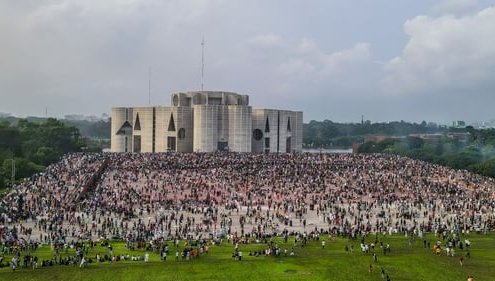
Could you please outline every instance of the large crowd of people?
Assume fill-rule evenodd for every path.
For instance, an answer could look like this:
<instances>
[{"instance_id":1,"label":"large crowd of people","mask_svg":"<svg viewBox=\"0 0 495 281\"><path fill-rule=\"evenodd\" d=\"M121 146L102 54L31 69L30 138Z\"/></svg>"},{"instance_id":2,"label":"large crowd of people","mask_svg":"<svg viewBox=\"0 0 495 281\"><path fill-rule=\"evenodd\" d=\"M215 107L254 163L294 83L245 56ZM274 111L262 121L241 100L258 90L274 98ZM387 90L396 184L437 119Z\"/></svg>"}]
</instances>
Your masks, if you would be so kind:
<instances>
[{"instance_id":1,"label":"large crowd of people","mask_svg":"<svg viewBox=\"0 0 495 281\"><path fill-rule=\"evenodd\" d=\"M65 243L72 241L119 238L132 243L187 239L230 239L239 243L250 239L260 240L268 236L309 235L325 233L350 236L371 233L435 232L441 234L446 232L489 231L495 227L495 181L463 170L456 170L399 156L386 155L344 154L278 154L202 153L180 154L167 153L147 154L76 154L67 155L59 162L50 166L42 173L25 180L0 199L0 245L7 246L28 247L35 243Z\"/></svg>"}]
</instances>

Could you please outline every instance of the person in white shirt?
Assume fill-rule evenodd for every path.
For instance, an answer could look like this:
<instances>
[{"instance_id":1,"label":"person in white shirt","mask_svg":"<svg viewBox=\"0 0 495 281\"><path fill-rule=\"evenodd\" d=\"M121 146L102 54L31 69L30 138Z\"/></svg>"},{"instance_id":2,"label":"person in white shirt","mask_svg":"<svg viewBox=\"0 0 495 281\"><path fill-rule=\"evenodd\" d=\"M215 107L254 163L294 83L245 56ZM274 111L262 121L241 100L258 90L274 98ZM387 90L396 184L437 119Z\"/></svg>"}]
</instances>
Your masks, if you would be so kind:
<instances>
[{"instance_id":1,"label":"person in white shirt","mask_svg":"<svg viewBox=\"0 0 495 281\"><path fill-rule=\"evenodd\" d=\"M147 252L145 253L144 262L148 262L149 260L149 253Z\"/></svg>"}]
</instances>

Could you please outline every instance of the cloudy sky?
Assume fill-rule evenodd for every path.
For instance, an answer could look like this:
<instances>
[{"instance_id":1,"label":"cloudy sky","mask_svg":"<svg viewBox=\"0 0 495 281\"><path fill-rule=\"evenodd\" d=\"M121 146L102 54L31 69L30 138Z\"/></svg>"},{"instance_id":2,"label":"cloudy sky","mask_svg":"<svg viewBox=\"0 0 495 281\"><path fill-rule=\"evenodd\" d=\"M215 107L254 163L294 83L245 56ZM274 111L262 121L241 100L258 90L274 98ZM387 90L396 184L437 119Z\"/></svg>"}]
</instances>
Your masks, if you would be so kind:
<instances>
[{"instance_id":1,"label":"cloudy sky","mask_svg":"<svg viewBox=\"0 0 495 281\"><path fill-rule=\"evenodd\" d=\"M201 82L201 37L205 36L205 89L232 91L250 95L250 103L255 107L284 108L304 111L304 121L329 119L334 121L359 122L362 114L371 121L388 121L393 120L450 122L454 120L487 120L495 118L495 1L457 0L434 1L430 0L272 0L50 0L0 0L0 111L22 116L30 115L44 116L46 108L50 116L61 117L67 114L108 114L113 106L148 105L148 69L151 68L151 100L155 105L170 105L170 92L199 90Z\"/></svg>"}]
</instances>

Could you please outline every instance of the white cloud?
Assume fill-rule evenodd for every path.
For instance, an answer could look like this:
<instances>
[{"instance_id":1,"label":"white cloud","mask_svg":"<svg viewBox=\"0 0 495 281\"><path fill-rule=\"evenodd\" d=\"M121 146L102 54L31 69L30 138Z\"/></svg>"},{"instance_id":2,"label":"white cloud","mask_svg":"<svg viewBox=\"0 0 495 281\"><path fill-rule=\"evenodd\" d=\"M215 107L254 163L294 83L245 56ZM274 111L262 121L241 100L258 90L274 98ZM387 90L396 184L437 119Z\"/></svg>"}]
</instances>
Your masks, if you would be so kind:
<instances>
[{"instance_id":1,"label":"white cloud","mask_svg":"<svg viewBox=\"0 0 495 281\"><path fill-rule=\"evenodd\" d=\"M238 65L240 64L244 65L255 62L257 63L257 67L266 71L272 71L271 75L278 75L280 80L286 80L290 81L294 78L300 79L300 76L333 79L329 76L338 76L347 72L355 66L370 62L370 47L368 43L357 43L349 48L331 52L327 51L315 41L309 38L302 38L294 42L276 34L260 34L248 39L245 43L247 55L242 62L238 60L231 62Z\"/></svg>"},{"instance_id":2,"label":"white cloud","mask_svg":"<svg viewBox=\"0 0 495 281\"><path fill-rule=\"evenodd\" d=\"M316 52L318 52L319 47L318 47L317 43L312 40L304 37L298 45L298 49L301 53L305 53L310 54Z\"/></svg>"},{"instance_id":3,"label":"white cloud","mask_svg":"<svg viewBox=\"0 0 495 281\"><path fill-rule=\"evenodd\" d=\"M316 70L314 65L310 62L306 60L303 58L293 58L278 65L277 70L280 74L287 75L287 76L298 75L305 75L313 72Z\"/></svg>"},{"instance_id":4,"label":"white cloud","mask_svg":"<svg viewBox=\"0 0 495 281\"><path fill-rule=\"evenodd\" d=\"M298 44L287 44L282 47L286 49L279 49L280 53L289 54L282 61L278 62L277 69L281 74L288 75L315 75L322 76L337 75L345 73L353 66L368 62L370 58L369 43L358 43L349 48L333 52L326 52L312 40L305 38Z\"/></svg>"},{"instance_id":5,"label":"white cloud","mask_svg":"<svg viewBox=\"0 0 495 281\"><path fill-rule=\"evenodd\" d=\"M326 54L322 54L324 63L323 72L326 73L334 73L346 68L347 66L361 63L366 62L370 59L370 47L368 43L358 43L351 48L343 50L334 53Z\"/></svg>"},{"instance_id":6,"label":"white cloud","mask_svg":"<svg viewBox=\"0 0 495 281\"><path fill-rule=\"evenodd\" d=\"M404 26L405 33L409 36L409 40L403 50L401 55L389 61L385 67L386 76L382 82L384 89L390 93L445 93L463 90L475 93L485 85L493 83L493 74L495 70L495 46L492 41L495 33L495 7L490 7L470 16L457 17L450 15L436 18L425 16L419 16L406 22Z\"/></svg>"}]
</instances>

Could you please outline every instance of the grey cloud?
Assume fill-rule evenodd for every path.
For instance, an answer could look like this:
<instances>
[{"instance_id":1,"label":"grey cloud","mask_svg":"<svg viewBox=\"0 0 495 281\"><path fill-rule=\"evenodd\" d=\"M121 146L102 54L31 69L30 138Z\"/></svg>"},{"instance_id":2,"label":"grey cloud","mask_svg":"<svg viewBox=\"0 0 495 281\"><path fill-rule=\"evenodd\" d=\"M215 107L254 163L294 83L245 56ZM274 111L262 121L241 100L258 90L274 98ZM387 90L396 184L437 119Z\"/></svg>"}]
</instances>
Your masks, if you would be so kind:
<instances>
[{"instance_id":1,"label":"grey cloud","mask_svg":"<svg viewBox=\"0 0 495 281\"><path fill-rule=\"evenodd\" d=\"M460 14L469 13L475 11L478 6L478 0L442 0L432 7L430 11L432 15L455 14Z\"/></svg>"},{"instance_id":2,"label":"grey cloud","mask_svg":"<svg viewBox=\"0 0 495 281\"><path fill-rule=\"evenodd\" d=\"M470 5L466 5L462 16L435 14L425 3L412 0L396 1L376 0L373 5L364 5L359 1L316 1L309 3L294 1L275 2L258 0L250 1L204 0L108 0L0 1L0 36L2 44L0 55L0 111L26 115L43 115L46 106L50 114L61 116L68 113L99 114L110 111L111 106L130 105L146 105L148 101L148 66L152 69L152 100L154 104L168 104L170 92L198 89L200 85L201 37L205 35L206 89L234 91L251 95L251 103L256 106L305 110L305 120L329 118L340 121L359 120L361 113L373 120L420 119L449 119L452 114L444 108L458 108L456 103L475 92L478 101L470 101L470 108L480 107L476 114L455 112L457 118L492 118L485 105L494 103L491 94L495 87L486 76L493 72L493 48L488 33L493 34L492 8L479 13L466 12ZM414 105L424 109L407 112ZM424 99L431 96L430 102L425 108ZM385 17L385 9L395 12ZM374 62L378 60L387 60L385 65ZM477 1L477 7L487 5ZM399 28L405 23L405 33Z\"/></svg>"}]
</instances>

